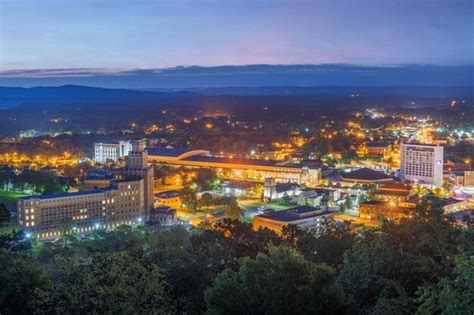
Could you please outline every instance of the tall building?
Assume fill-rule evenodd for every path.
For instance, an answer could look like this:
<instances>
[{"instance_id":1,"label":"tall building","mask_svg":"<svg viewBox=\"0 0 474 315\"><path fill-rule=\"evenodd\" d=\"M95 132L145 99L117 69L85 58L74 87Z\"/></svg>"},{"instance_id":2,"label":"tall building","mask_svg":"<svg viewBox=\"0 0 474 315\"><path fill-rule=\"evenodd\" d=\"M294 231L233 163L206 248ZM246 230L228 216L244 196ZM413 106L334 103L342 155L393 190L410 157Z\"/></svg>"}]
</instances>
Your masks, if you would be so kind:
<instances>
[{"instance_id":1,"label":"tall building","mask_svg":"<svg viewBox=\"0 0 474 315\"><path fill-rule=\"evenodd\" d=\"M415 182L422 185L426 185L438 187L442 187L443 175L443 165L444 149L442 146L427 144L405 143L401 143L400 170L400 175L403 179Z\"/></svg>"},{"instance_id":2,"label":"tall building","mask_svg":"<svg viewBox=\"0 0 474 315\"><path fill-rule=\"evenodd\" d=\"M120 180L128 178L143 179L144 181L144 207L148 211L154 208L154 171L153 166L148 166L148 153L145 149L145 140L133 140L131 144L132 148L131 150L126 158L125 167L116 172L116 178Z\"/></svg>"},{"instance_id":3,"label":"tall building","mask_svg":"<svg viewBox=\"0 0 474 315\"><path fill-rule=\"evenodd\" d=\"M132 148L130 141L118 141L120 142L106 143L95 143L94 148L94 161L100 163L104 163L108 160L113 160L111 161L118 162L119 158L128 155Z\"/></svg>"},{"instance_id":4,"label":"tall building","mask_svg":"<svg viewBox=\"0 0 474 315\"><path fill-rule=\"evenodd\" d=\"M123 224L133 225L149 219L150 212L153 208L153 168L147 165L147 154L144 141L135 139L132 143L132 150L126 160L124 168L117 171L115 180L112 181L111 187L80 192L23 197L18 199L18 223L21 228L39 239L48 239L55 238L68 233L87 233L95 229L103 228L112 229Z\"/></svg>"}]
</instances>

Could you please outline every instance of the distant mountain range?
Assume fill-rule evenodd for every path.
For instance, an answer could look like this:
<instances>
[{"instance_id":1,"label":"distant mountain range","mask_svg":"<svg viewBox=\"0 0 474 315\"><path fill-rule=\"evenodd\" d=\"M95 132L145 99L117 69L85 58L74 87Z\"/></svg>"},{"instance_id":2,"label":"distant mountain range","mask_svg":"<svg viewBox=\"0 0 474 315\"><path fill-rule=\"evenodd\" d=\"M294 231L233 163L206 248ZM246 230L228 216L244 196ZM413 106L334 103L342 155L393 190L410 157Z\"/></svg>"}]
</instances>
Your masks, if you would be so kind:
<instances>
[{"instance_id":1,"label":"distant mountain range","mask_svg":"<svg viewBox=\"0 0 474 315\"><path fill-rule=\"evenodd\" d=\"M123 89L111 89L72 85L66 85L54 87L37 87L29 88L7 87L0 87L0 107L9 107L25 103L118 103L147 103L157 101L161 101L165 99L178 98L181 96L193 95L195 93L183 91L176 92L170 91L165 92L149 91L143 91Z\"/></svg>"},{"instance_id":2,"label":"distant mountain range","mask_svg":"<svg viewBox=\"0 0 474 315\"><path fill-rule=\"evenodd\" d=\"M330 86L301 87L293 86L255 87L236 87L202 88L136 90L128 89L111 89L72 85L63 85L65 86L24 88L12 87L0 87L0 108L6 108L20 105L43 104L53 104L58 105L72 103L87 106L93 106L97 104L134 104L138 105L155 104L210 104L214 102L223 103L233 102L237 104L250 104L257 96L260 101L266 102L265 97L275 103L285 103L285 96L292 97L311 103L311 99L316 99L336 97L348 98L355 97L370 97L380 99L384 97L394 97L405 99L409 97L436 98L471 98L474 94L472 87L403 87L399 86L379 87L352 87ZM238 97L238 99L229 99L229 97Z\"/></svg>"},{"instance_id":3,"label":"distant mountain range","mask_svg":"<svg viewBox=\"0 0 474 315\"><path fill-rule=\"evenodd\" d=\"M178 89L180 91L185 91L207 95L302 95L306 96L317 95L328 95L347 96L360 94L369 95L397 95L410 96L433 97L465 97L474 95L474 88L469 86L440 87L428 86L396 86L374 87L357 87L335 86L312 86L308 87L290 86L243 87L231 87L187 88ZM176 89L146 89L146 91L168 92L177 91Z\"/></svg>"}]
</instances>

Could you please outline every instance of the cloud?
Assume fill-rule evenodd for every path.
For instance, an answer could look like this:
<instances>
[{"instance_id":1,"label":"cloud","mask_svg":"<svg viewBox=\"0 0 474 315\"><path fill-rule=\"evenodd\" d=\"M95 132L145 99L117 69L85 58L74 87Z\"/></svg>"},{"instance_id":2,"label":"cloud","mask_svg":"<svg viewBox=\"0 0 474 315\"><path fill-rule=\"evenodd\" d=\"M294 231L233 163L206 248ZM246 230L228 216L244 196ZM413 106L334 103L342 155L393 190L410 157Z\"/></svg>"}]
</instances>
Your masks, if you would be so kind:
<instances>
[{"instance_id":1,"label":"cloud","mask_svg":"<svg viewBox=\"0 0 474 315\"><path fill-rule=\"evenodd\" d=\"M427 85L432 86L473 86L474 65L458 66L402 65L378 67L347 64L306 64L284 65L255 64L242 66L226 65L210 67L196 66L183 66L153 69L126 69L80 68L9 70L0 72L0 85L11 86L57 85L66 84L76 84L106 87L150 88L167 88L229 86L282 86L286 85L305 86L330 85L361 86L381 86L386 85L419 86Z\"/></svg>"}]
</instances>

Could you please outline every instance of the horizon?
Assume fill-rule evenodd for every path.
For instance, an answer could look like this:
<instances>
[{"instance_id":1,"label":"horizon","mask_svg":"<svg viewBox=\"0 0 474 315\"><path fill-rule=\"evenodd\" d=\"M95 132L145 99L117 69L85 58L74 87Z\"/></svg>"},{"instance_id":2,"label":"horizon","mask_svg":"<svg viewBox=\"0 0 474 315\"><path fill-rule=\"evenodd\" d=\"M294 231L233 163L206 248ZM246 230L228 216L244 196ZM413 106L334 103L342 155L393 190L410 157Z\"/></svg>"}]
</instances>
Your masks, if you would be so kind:
<instances>
[{"instance_id":1,"label":"horizon","mask_svg":"<svg viewBox=\"0 0 474 315\"><path fill-rule=\"evenodd\" d=\"M117 69L95 68L43 69L17 70L8 70L0 71L0 86L13 87L25 87L75 85L108 88L153 89L217 88L232 87L280 87L284 86L303 87L331 86L350 87L388 87L393 86L420 87L424 86L435 87L441 87L474 86L474 65L449 66L423 65L368 66L349 64L291 64L287 65L259 64L251 65L225 65L209 67L197 66L181 66L151 69Z\"/></svg>"}]
</instances>

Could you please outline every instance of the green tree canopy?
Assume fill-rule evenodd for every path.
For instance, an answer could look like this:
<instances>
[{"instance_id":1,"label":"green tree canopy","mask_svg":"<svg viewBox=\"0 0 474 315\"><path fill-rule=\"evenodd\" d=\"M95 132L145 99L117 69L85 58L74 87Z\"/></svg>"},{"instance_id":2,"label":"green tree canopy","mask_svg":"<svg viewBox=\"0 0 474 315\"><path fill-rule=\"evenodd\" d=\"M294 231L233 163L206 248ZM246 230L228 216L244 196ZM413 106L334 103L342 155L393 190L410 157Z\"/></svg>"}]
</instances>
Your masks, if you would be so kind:
<instances>
[{"instance_id":1,"label":"green tree canopy","mask_svg":"<svg viewBox=\"0 0 474 315\"><path fill-rule=\"evenodd\" d=\"M347 307L343 297L332 287L335 276L334 270L325 265L317 265L307 261L294 250L286 247L278 247L271 250L269 254L259 254L255 259L245 258L242 262L238 271L226 270L216 278L215 283L204 293L210 314L309 314L330 312L337 310L341 311Z\"/></svg>"}]
</instances>

